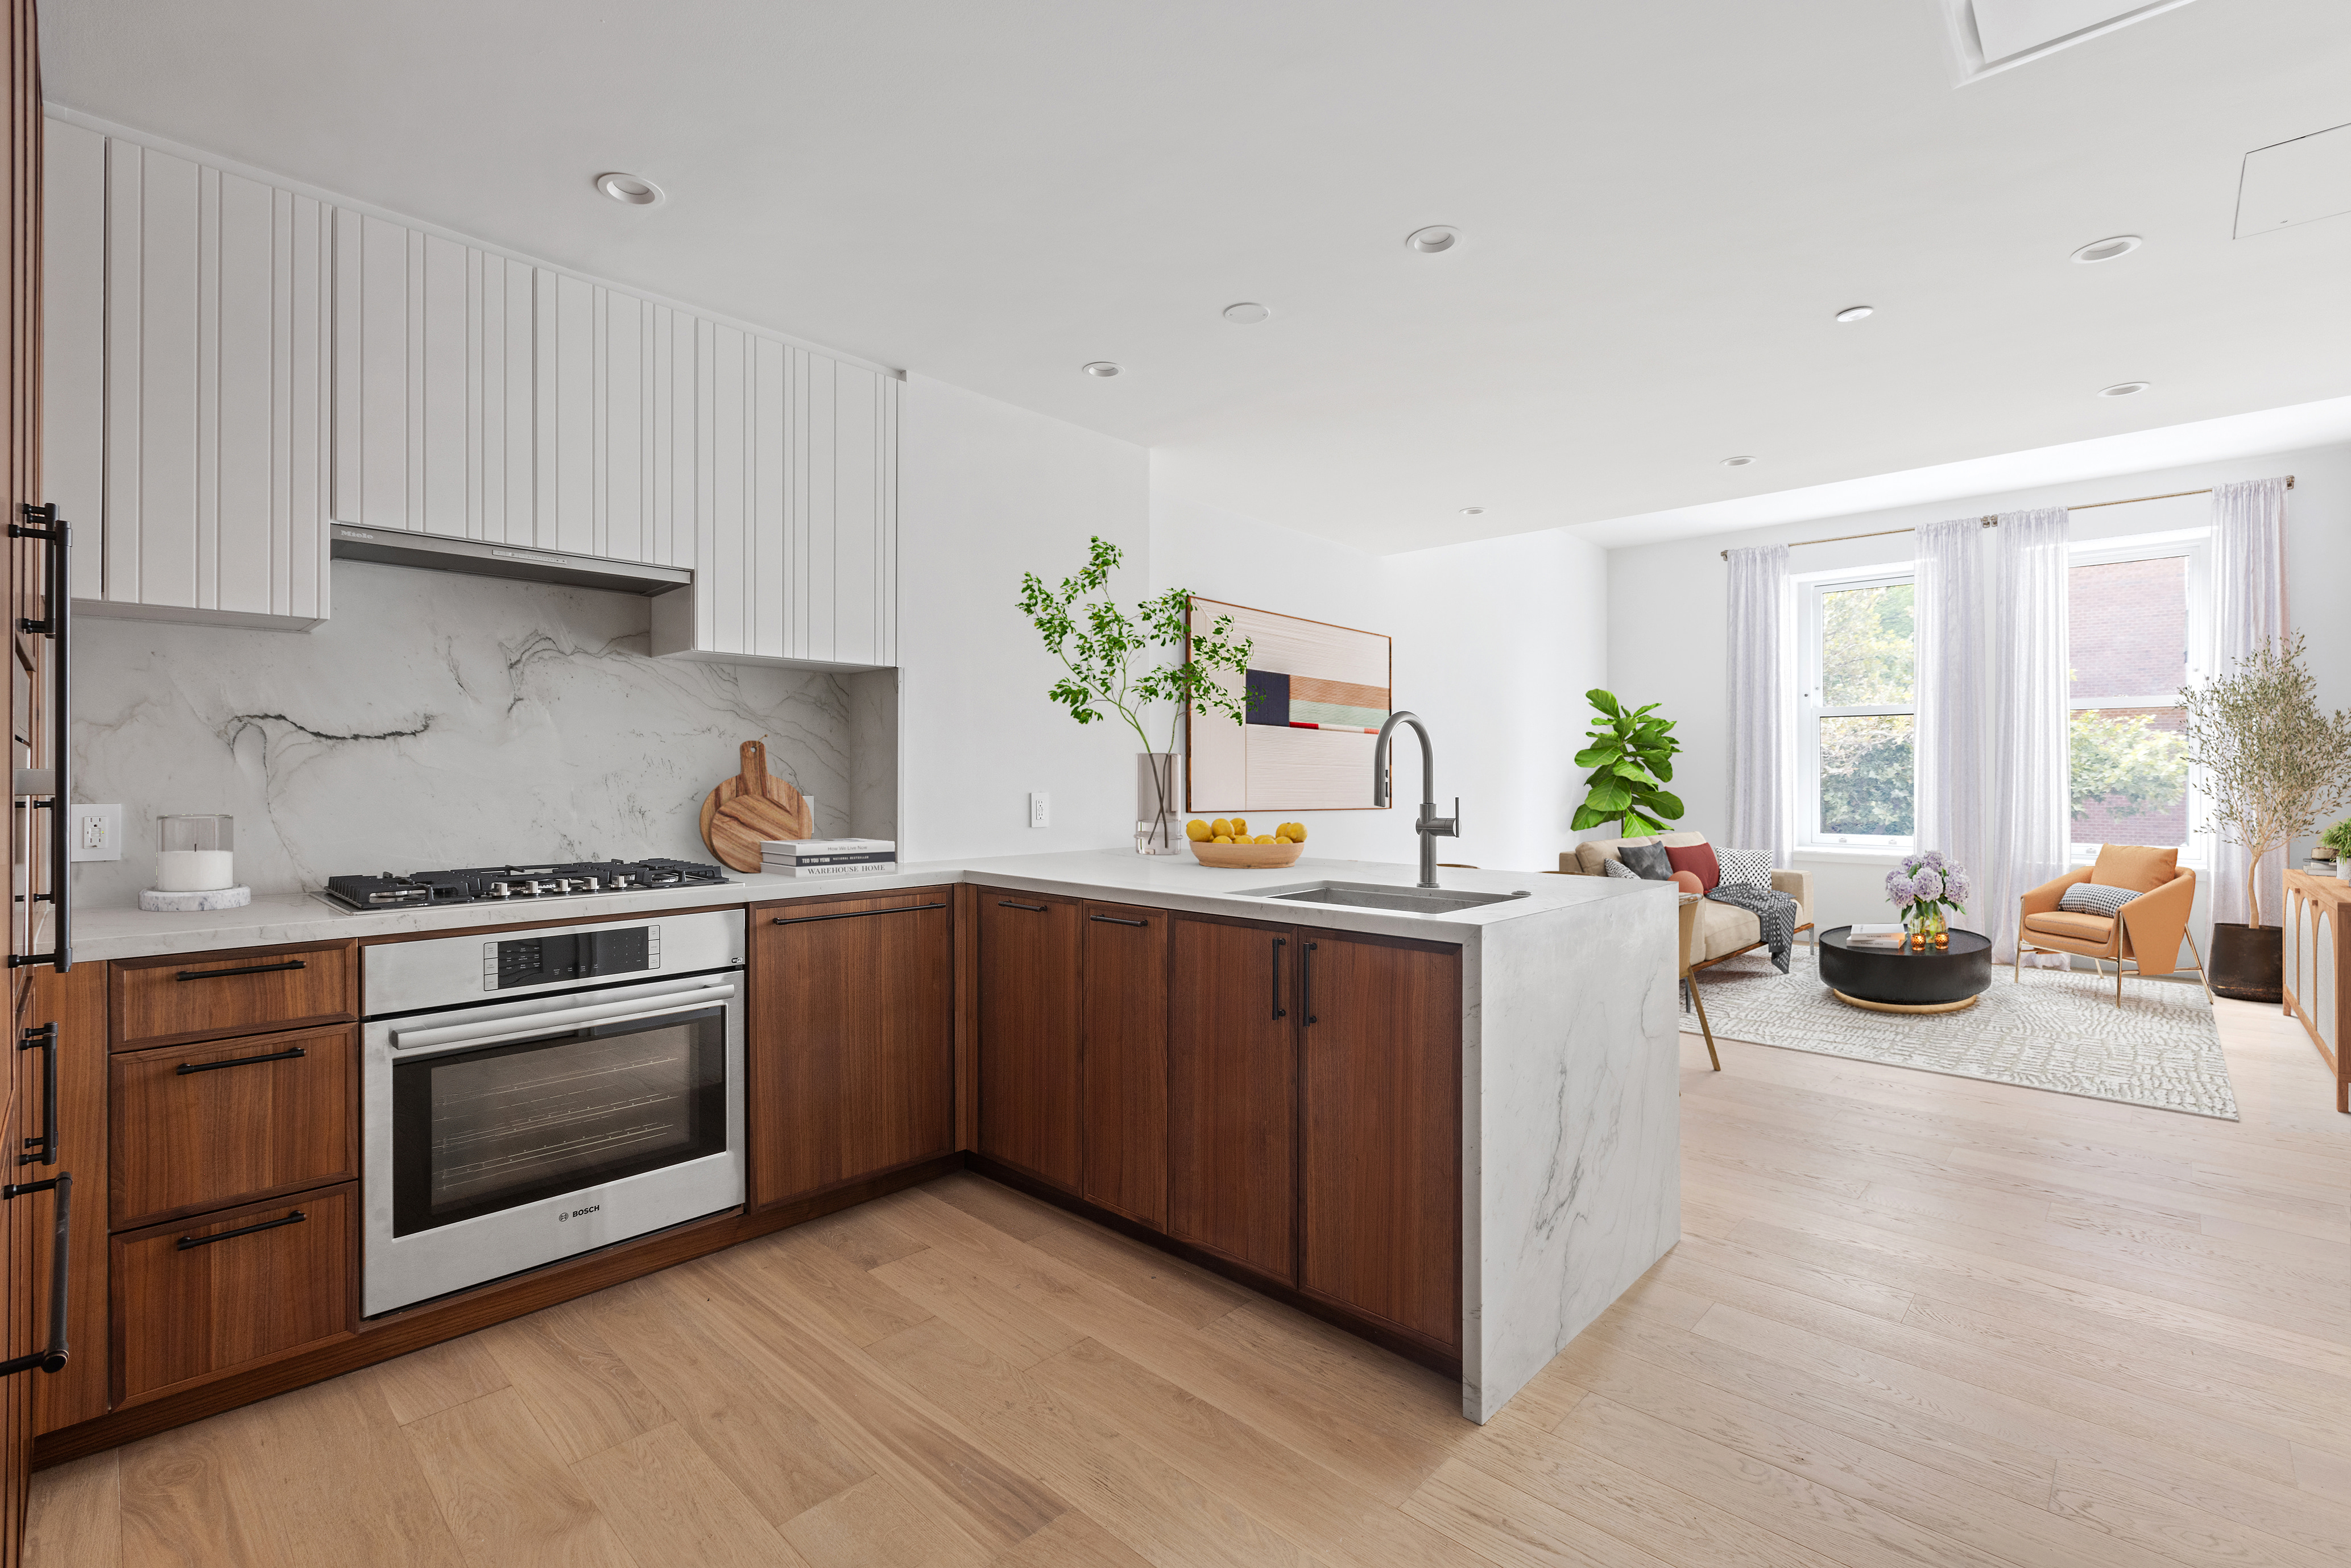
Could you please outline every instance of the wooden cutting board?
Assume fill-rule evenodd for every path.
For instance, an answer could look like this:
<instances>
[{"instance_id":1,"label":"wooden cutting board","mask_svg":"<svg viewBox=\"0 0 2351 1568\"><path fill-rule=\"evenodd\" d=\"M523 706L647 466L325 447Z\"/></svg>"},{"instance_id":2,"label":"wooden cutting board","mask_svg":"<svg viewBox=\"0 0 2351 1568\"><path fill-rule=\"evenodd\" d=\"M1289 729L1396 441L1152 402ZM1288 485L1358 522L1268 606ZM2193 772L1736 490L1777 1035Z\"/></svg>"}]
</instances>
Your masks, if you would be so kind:
<instances>
[{"instance_id":1,"label":"wooden cutting board","mask_svg":"<svg viewBox=\"0 0 2351 1568\"><path fill-rule=\"evenodd\" d=\"M713 855L730 869L753 874L762 870L762 841L813 838L813 808L789 781L768 773L763 740L753 740L741 745L741 774L722 782L709 793L701 810L701 834Z\"/></svg>"}]
</instances>

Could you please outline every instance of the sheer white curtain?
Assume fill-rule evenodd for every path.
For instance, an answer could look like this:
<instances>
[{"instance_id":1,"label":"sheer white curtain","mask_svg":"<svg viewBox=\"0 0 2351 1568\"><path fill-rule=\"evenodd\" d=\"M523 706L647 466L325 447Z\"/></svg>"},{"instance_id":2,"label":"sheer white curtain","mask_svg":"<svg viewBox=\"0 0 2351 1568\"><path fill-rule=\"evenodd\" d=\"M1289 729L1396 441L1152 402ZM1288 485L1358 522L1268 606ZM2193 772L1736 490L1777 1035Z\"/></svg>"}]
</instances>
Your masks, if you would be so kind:
<instances>
[{"instance_id":1,"label":"sheer white curtain","mask_svg":"<svg viewBox=\"0 0 2351 1568\"><path fill-rule=\"evenodd\" d=\"M2015 956L2020 896L2060 873L2067 862L2070 838L2067 580L2069 524L2063 507L2001 514L1996 537L1997 644L2001 651L1993 706L1992 854L1979 874L1984 930L1992 941L1994 961L2006 962Z\"/></svg>"},{"instance_id":2,"label":"sheer white curtain","mask_svg":"<svg viewBox=\"0 0 2351 1568\"><path fill-rule=\"evenodd\" d=\"M1727 653L1731 775L1729 847L1769 852L1773 867L1787 867L1792 839L1794 788L1792 737L1790 719L1793 684L1793 636L1788 578L1788 546L1775 545L1729 550Z\"/></svg>"},{"instance_id":3,"label":"sheer white curtain","mask_svg":"<svg viewBox=\"0 0 2351 1568\"><path fill-rule=\"evenodd\" d=\"M1920 850L1939 850L1976 878L1976 894L1968 905L1971 924L1980 925L1990 917L1984 895L1993 859L1984 780L1982 525L1979 517L1923 525L1917 531L1915 612L1917 651L1916 842Z\"/></svg>"},{"instance_id":4,"label":"sheer white curtain","mask_svg":"<svg viewBox=\"0 0 2351 1568\"><path fill-rule=\"evenodd\" d=\"M2212 490L2214 674L2227 674L2238 661L2262 647L2278 645L2286 635L2287 616L2283 540L2287 486L2284 477L2218 485ZM2214 921L2242 924L2248 917L2246 889L2250 862L2244 849L2231 841L2217 841L2209 907ZM2264 858L2260 868L2265 912L2283 908L2282 878L2286 852L2280 850Z\"/></svg>"}]
</instances>

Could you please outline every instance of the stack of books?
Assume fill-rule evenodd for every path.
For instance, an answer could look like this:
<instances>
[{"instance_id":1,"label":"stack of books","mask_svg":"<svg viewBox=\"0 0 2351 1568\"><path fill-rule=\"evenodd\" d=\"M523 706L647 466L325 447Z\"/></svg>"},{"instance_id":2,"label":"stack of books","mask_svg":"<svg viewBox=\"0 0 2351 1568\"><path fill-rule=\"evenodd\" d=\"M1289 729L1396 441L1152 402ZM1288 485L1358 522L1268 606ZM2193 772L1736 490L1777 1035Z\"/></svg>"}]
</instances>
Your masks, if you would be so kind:
<instances>
[{"instance_id":1,"label":"stack of books","mask_svg":"<svg viewBox=\"0 0 2351 1568\"><path fill-rule=\"evenodd\" d=\"M894 841L848 838L762 841L762 871L768 874L801 877L837 876L895 872L896 860Z\"/></svg>"},{"instance_id":2,"label":"stack of books","mask_svg":"<svg viewBox=\"0 0 2351 1568\"><path fill-rule=\"evenodd\" d=\"M1846 939L1848 946L1892 949L1902 947L1907 940L1907 934L1899 924L1855 924L1849 929Z\"/></svg>"}]
</instances>

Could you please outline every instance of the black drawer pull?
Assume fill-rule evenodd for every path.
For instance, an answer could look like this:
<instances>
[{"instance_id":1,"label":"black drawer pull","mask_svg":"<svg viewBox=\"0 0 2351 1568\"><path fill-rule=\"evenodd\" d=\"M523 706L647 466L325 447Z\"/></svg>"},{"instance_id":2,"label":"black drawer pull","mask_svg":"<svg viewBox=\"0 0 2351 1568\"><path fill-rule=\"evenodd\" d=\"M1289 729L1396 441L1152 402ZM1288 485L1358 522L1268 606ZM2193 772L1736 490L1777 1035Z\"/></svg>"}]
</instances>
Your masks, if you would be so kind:
<instances>
[{"instance_id":1,"label":"black drawer pull","mask_svg":"<svg viewBox=\"0 0 2351 1568\"><path fill-rule=\"evenodd\" d=\"M1320 1022L1314 1011L1311 998L1312 956L1318 949L1319 943L1309 941L1302 944L1302 970L1301 992L1301 1009L1304 1014L1304 1024L1311 1026Z\"/></svg>"},{"instance_id":2,"label":"black drawer pull","mask_svg":"<svg viewBox=\"0 0 2351 1568\"><path fill-rule=\"evenodd\" d=\"M1147 919L1132 919L1092 913L1089 917L1091 921L1135 927L1146 927L1149 923Z\"/></svg>"},{"instance_id":3,"label":"black drawer pull","mask_svg":"<svg viewBox=\"0 0 2351 1568\"><path fill-rule=\"evenodd\" d=\"M774 917L773 924L778 925L875 915L883 915L946 908L947 904L943 901L882 909L853 911L805 916Z\"/></svg>"},{"instance_id":4,"label":"black drawer pull","mask_svg":"<svg viewBox=\"0 0 2351 1568\"><path fill-rule=\"evenodd\" d=\"M37 1368L54 1375L67 1364L69 1355L68 1342L68 1292L70 1271L70 1220L72 1176L68 1173L44 1181L0 1186L0 1198L7 1199L45 1190L55 1190L49 1342L47 1348L0 1362L0 1377Z\"/></svg>"},{"instance_id":5,"label":"black drawer pull","mask_svg":"<svg viewBox=\"0 0 2351 1568\"><path fill-rule=\"evenodd\" d=\"M232 1059L205 1063L180 1063L175 1070L179 1076L245 1065L304 1058L307 1054L306 1048L296 1047L278 1052Z\"/></svg>"},{"instance_id":6,"label":"black drawer pull","mask_svg":"<svg viewBox=\"0 0 2351 1568\"><path fill-rule=\"evenodd\" d=\"M182 970L176 977L178 981L184 982L214 977L225 977L295 970L307 969L307 961L295 959L278 963L214 970Z\"/></svg>"},{"instance_id":7,"label":"black drawer pull","mask_svg":"<svg viewBox=\"0 0 2351 1568\"><path fill-rule=\"evenodd\" d=\"M1008 900L998 900L998 906L1029 912L1047 912L1048 905L1023 903Z\"/></svg>"},{"instance_id":8,"label":"black drawer pull","mask_svg":"<svg viewBox=\"0 0 2351 1568\"><path fill-rule=\"evenodd\" d=\"M1278 1021L1288 1015L1281 1000L1281 975L1284 960L1284 953L1287 944L1286 938L1275 937L1271 942L1272 1001L1271 1019Z\"/></svg>"},{"instance_id":9,"label":"black drawer pull","mask_svg":"<svg viewBox=\"0 0 2351 1568\"><path fill-rule=\"evenodd\" d=\"M297 1209L279 1218L204 1237L182 1236L176 1243L177 1249L182 1251L305 1221L308 1217L303 1211Z\"/></svg>"},{"instance_id":10,"label":"black drawer pull","mask_svg":"<svg viewBox=\"0 0 2351 1568\"><path fill-rule=\"evenodd\" d=\"M18 1051L40 1050L44 1052L43 1132L38 1137L25 1137L16 1163L20 1165L41 1164L53 1166L57 1163L57 1063L58 1029L54 1021L22 1030Z\"/></svg>"}]
</instances>

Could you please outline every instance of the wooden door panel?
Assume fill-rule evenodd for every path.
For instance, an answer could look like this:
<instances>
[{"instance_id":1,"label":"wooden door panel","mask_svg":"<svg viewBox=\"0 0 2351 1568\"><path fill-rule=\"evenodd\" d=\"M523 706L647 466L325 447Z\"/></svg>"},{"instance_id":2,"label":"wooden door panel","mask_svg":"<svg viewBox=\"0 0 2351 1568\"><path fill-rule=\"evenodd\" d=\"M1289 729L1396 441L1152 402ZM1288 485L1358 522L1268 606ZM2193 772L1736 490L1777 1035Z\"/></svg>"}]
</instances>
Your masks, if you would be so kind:
<instances>
[{"instance_id":1,"label":"wooden door panel","mask_svg":"<svg viewBox=\"0 0 2351 1568\"><path fill-rule=\"evenodd\" d=\"M58 1374L33 1376L36 1431L48 1432L104 1414L109 1405L107 1108L106 965L85 962L64 975L37 971L31 1015L36 1023L56 1022L58 1030L58 1161L54 1167L27 1164L14 1179L31 1180L68 1170L74 1176L68 1274L69 1362ZM51 1258L36 1247L31 1300L47 1301ZM27 1083L37 1091L41 1063L39 1052L26 1052Z\"/></svg>"},{"instance_id":2,"label":"wooden door panel","mask_svg":"<svg viewBox=\"0 0 2351 1568\"><path fill-rule=\"evenodd\" d=\"M979 1146L982 1153L1020 1167L1065 1190L1077 1192L1083 1183L1081 1113L1081 905L1072 901L999 889L979 889Z\"/></svg>"},{"instance_id":3,"label":"wooden door panel","mask_svg":"<svg viewBox=\"0 0 2351 1568\"><path fill-rule=\"evenodd\" d=\"M1458 950L1389 944L1304 929L1302 960L1311 977L1311 1016L1301 1023L1301 1286L1309 1291L1385 1320L1437 1345L1458 1349L1460 1343L1460 961Z\"/></svg>"},{"instance_id":4,"label":"wooden door panel","mask_svg":"<svg viewBox=\"0 0 2351 1568\"><path fill-rule=\"evenodd\" d=\"M1167 981L1169 915L1163 910L1088 903L1084 907L1083 974L1084 1197L1163 1230L1166 1225L1167 1124Z\"/></svg>"},{"instance_id":5,"label":"wooden door panel","mask_svg":"<svg viewBox=\"0 0 2351 1568\"><path fill-rule=\"evenodd\" d=\"M954 1147L954 925L948 888L932 888L880 896L765 904L753 908L746 1087L752 1204L760 1207L948 1152Z\"/></svg>"},{"instance_id":6,"label":"wooden door panel","mask_svg":"<svg viewBox=\"0 0 2351 1568\"><path fill-rule=\"evenodd\" d=\"M113 1135L109 1195L113 1228L127 1228L258 1197L357 1178L358 1032L346 1029L270 1035L116 1054L111 1061L110 1112Z\"/></svg>"},{"instance_id":7,"label":"wooden door panel","mask_svg":"<svg viewBox=\"0 0 2351 1568\"><path fill-rule=\"evenodd\" d=\"M1296 936L1290 929L1174 917L1168 1045L1168 1228L1171 1234L1226 1255L1283 1281L1294 1281L1296 1182Z\"/></svg>"},{"instance_id":8,"label":"wooden door panel","mask_svg":"<svg viewBox=\"0 0 2351 1568\"><path fill-rule=\"evenodd\" d=\"M117 962L113 967L114 1018L111 1042L116 1051L351 1021L357 1017L357 966L354 944L346 942L298 947L246 948L233 952Z\"/></svg>"}]
</instances>

